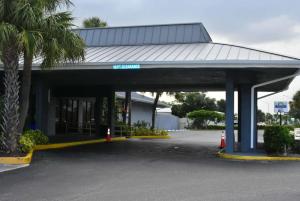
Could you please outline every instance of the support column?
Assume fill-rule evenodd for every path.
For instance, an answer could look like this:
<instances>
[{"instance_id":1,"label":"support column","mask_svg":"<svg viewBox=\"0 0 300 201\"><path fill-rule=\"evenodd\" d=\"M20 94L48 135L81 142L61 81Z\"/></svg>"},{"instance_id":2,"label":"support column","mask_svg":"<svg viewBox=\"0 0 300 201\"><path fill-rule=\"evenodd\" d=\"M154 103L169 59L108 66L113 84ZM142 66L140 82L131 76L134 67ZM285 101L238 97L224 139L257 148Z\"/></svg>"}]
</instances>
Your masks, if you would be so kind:
<instances>
[{"instance_id":1,"label":"support column","mask_svg":"<svg viewBox=\"0 0 300 201\"><path fill-rule=\"evenodd\" d=\"M257 100L258 102L257 95L257 90L255 90L254 93L254 114L253 112L254 116L254 127L253 131L254 129L253 142L253 147L252 151L255 151L257 147L257 113L258 107Z\"/></svg>"},{"instance_id":2,"label":"support column","mask_svg":"<svg viewBox=\"0 0 300 201\"><path fill-rule=\"evenodd\" d=\"M226 152L228 153L232 153L234 150L234 83L232 77L228 76L227 75L226 82L226 112L225 114L226 118L225 123L226 121Z\"/></svg>"},{"instance_id":3,"label":"support column","mask_svg":"<svg viewBox=\"0 0 300 201\"><path fill-rule=\"evenodd\" d=\"M110 129L111 136L114 136L115 132L115 91L113 90L111 90L110 94L109 92L108 101L108 126Z\"/></svg>"},{"instance_id":4,"label":"support column","mask_svg":"<svg viewBox=\"0 0 300 201\"><path fill-rule=\"evenodd\" d=\"M240 144L241 140L241 89L239 86L238 93L238 141Z\"/></svg>"},{"instance_id":5,"label":"support column","mask_svg":"<svg viewBox=\"0 0 300 201\"><path fill-rule=\"evenodd\" d=\"M241 152L250 152L256 149L256 145L257 139L256 134L257 136L256 127L256 120L257 100L256 93L255 91L254 98L254 119L255 117L254 134L253 138L254 146L252 150L251 145L251 85L241 85L241 136Z\"/></svg>"},{"instance_id":6,"label":"support column","mask_svg":"<svg viewBox=\"0 0 300 201\"><path fill-rule=\"evenodd\" d=\"M38 82L37 82L35 90L36 102L36 106L35 104L36 109L35 112L35 116L36 128L40 130L46 134L48 134L48 128L47 124L48 120L48 106L50 102L50 93L49 88L44 85L45 84L40 81Z\"/></svg>"},{"instance_id":7,"label":"support column","mask_svg":"<svg viewBox=\"0 0 300 201\"><path fill-rule=\"evenodd\" d=\"M95 131L96 136L100 135L100 114L101 116L100 109L100 97L98 96L96 97L95 106L94 116L95 122Z\"/></svg>"},{"instance_id":8,"label":"support column","mask_svg":"<svg viewBox=\"0 0 300 201\"><path fill-rule=\"evenodd\" d=\"M47 128L48 126L47 133L50 136L54 136L56 133L55 126L56 128L56 98L52 97L51 97L51 93L49 94L51 98L50 104L49 102L48 105L48 121L47 121L48 123Z\"/></svg>"},{"instance_id":9,"label":"support column","mask_svg":"<svg viewBox=\"0 0 300 201\"><path fill-rule=\"evenodd\" d=\"M78 131L79 133L83 133L83 109L84 111L83 105L83 101L84 100L80 99L78 101Z\"/></svg>"}]
</instances>

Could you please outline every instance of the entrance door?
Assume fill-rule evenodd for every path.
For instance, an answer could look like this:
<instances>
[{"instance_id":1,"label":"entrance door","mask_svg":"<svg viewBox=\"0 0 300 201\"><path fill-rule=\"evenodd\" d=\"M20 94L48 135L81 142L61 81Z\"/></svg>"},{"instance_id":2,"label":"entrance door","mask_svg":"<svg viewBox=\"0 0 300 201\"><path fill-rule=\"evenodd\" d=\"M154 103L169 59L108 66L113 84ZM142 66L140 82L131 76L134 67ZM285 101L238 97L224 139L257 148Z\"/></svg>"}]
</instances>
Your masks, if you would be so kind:
<instances>
[{"instance_id":1,"label":"entrance door","mask_svg":"<svg viewBox=\"0 0 300 201\"><path fill-rule=\"evenodd\" d=\"M56 103L56 133L60 134L75 133L87 133L91 134L95 130L94 115L94 99L67 98L58 98Z\"/></svg>"},{"instance_id":2,"label":"entrance door","mask_svg":"<svg viewBox=\"0 0 300 201\"><path fill-rule=\"evenodd\" d=\"M57 102L56 109L56 133L66 133L70 132L71 133L78 132L78 109L79 109L78 105L78 101L77 99L65 98L59 98Z\"/></svg>"}]
</instances>

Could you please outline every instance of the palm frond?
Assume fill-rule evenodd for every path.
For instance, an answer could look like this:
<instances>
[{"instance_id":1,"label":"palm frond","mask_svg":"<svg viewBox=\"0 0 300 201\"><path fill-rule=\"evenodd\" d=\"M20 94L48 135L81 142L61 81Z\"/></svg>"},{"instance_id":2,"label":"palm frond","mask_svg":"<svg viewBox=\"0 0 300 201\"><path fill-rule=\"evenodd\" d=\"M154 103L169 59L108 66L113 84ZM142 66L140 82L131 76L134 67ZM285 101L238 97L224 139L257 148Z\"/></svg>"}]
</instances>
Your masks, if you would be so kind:
<instances>
[{"instance_id":1,"label":"palm frond","mask_svg":"<svg viewBox=\"0 0 300 201\"><path fill-rule=\"evenodd\" d=\"M15 40L18 34L18 30L17 29L14 25L4 22L0 22L0 45L1 49L6 45L10 43L13 40Z\"/></svg>"},{"instance_id":2,"label":"palm frond","mask_svg":"<svg viewBox=\"0 0 300 201\"><path fill-rule=\"evenodd\" d=\"M21 43L21 45L25 51L28 56L32 55L39 55L37 54L41 51L38 49L42 47L43 39L42 33L38 31L33 31L23 30L19 35L19 40Z\"/></svg>"},{"instance_id":3,"label":"palm frond","mask_svg":"<svg viewBox=\"0 0 300 201\"><path fill-rule=\"evenodd\" d=\"M40 7L41 5L41 8L47 12L53 12L57 10L59 8L67 7L68 9L71 6L73 6L73 3L69 0L38 0L39 4Z\"/></svg>"},{"instance_id":4,"label":"palm frond","mask_svg":"<svg viewBox=\"0 0 300 201\"><path fill-rule=\"evenodd\" d=\"M81 38L71 30L72 24L73 19L70 12L61 12L48 16L45 20L45 25L43 29L44 30L43 34L44 40L44 48L42 49L42 53L44 57L44 60L42 64L42 68L50 68L56 65L61 62L76 62L84 60L84 48L85 44Z\"/></svg>"},{"instance_id":5,"label":"palm frond","mask_svg":"<svg viewBox=\"0 0 300 201\"><path fill-rule=\"evenodd\" d=\"M30 0L18 0L17 3L15 10L13 14L12 23L19 27L21 29L31 29L35 27L39 24L39 21L42 16L42 12L31 5Z\"/></svg>"}]
</instances>

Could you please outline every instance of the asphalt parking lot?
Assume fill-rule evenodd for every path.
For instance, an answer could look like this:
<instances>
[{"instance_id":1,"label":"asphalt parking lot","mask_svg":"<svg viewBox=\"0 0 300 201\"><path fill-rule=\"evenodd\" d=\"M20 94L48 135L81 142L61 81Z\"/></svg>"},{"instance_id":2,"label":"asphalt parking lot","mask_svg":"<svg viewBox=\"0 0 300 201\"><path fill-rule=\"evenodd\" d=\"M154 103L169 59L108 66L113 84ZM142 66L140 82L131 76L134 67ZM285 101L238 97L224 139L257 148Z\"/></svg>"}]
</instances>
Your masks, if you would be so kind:
<instances>
[{"instance_id":1,"label":"asphalt parking lot","mask_svg":"<svg viewBox=\"0 0 300 201\"><path fill-rule=\"evenodd\" d=\"M204 132L177 132L172 134L172 140L131 140L124 142L97 144L57 150L38 152L34 154L33 163L28 167L7 172L0 173L0 201L6 201L132 201L238 201L251 201L255 200L264 201L292 201L299 200L300 194L300 162L266 162L232 161L221 159L215 157L216 147L219 142L220 133L214 131Z\"/></svg>"}]
</instances>

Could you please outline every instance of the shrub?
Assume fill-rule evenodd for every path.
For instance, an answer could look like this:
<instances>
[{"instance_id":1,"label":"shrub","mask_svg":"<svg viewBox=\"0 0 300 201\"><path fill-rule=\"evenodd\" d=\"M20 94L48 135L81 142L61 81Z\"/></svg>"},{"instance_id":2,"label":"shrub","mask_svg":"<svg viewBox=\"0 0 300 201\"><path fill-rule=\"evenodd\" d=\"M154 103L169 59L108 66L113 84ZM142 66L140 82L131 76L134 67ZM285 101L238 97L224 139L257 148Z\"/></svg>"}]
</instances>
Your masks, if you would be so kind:
<instances>
[{"instance_id":1,"label":"shrub","mask_svg":"<svg viewBox=\"0 0 300 201\"><path fill-rule=\"evenodd\" d=\"M22 152L26 153L32 150L35 145L34 141L29 137L27 136L23 136L23 134L20 138L19 142L20 144L20 148Z\"/></svg>"},{"instance_id":2,"label":"shrub","mask_svg":"<svg viewBox=\"0 0 300 201\"><path fill-rule=\"evenodd\" d=\"M135 136L167 136L168 134L168 132L164 130L154 129L153 130L148 128L142 127L140 128L135 128L133 131L132 135Z\"/></svg>"},{"instance_id":3,"label":"shrub","mask_svg":"<svg viewBox=\"0 0 300 201\"><path fill-rule=\"evenodd\" d=\"M40 130L28 130L23 133L23 134L20 138L19 142L20 144L20 148L22 152L28 152L33 149L35 145L45 144L49 143L47 142L49 141L47 136L43 134Z\"/></svg>"},{"instance_id":4,"label":"shrub","mask_svg":"<svg viewBox=\"0 0 300 201\"><path fill-rule=\"evenodd\" d=\"M134 127L141 128L147 128L151 125L149 123L143 120L142 121L138 120L137 122L133 124Z\"/></svg>"},{"instance_id":5,"label":"shrub","mask_svg":"<svg viewBox=\"0 0 300 201\"><path fill-rule=\"evenodd\" d=\"M115 134L121 134L130 135L132 129L131 126L127 125L127 124L122 122L118 122L117 126L116 127Z\"/></svg>"},{"instance_id":6,"label":"shrub","mask_svg":"<svg viewBox=\"0 0 300 201\"><path fill-rule=\"evenodd\" d=\"M280 154L284 152L284 148L286 145L286 148L290 147L293 143L293 137L290 133L289 129L287 127L283 126L269 126L265 128L264 135L264 145L265 151L269 154Z\"/></svg>"}]
</instances>

